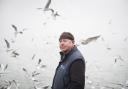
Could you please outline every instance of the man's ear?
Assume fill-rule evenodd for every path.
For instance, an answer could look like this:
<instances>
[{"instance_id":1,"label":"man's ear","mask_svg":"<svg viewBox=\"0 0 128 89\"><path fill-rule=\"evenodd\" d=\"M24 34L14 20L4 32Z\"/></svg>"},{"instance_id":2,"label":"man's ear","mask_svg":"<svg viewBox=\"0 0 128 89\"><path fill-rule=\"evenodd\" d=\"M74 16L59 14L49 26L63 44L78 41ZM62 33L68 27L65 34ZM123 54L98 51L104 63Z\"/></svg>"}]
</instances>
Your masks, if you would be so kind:
<instances>
[{"instance_id":1,"label":"man's ear","mask_svg":"<svg viewBox=\"0 0 128 89\"><path fill-rule=\"evenodd\" d=\"M76 41L72 40L72 43L75 44L75 42Z\"/></svg>"}]
</instances>

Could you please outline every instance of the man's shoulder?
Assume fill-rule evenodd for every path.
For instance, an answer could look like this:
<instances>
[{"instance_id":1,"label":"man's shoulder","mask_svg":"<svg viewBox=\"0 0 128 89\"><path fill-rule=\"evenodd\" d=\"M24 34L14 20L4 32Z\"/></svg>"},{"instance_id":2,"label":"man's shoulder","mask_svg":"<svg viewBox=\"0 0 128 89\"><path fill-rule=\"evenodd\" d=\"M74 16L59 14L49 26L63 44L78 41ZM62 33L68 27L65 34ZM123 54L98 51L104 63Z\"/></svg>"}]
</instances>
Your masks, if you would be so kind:
<instances>
[{"instance_id":1,"label":"man's shoulder","mask_svg":"<svg viewBox=\"0 0 128 89\"><path fill-rule=\"evenodd\" d=\"M78 49L76 50L72 53L72 56L76 59L84 59L83 55Z\"/></svg>"}]
</instances>

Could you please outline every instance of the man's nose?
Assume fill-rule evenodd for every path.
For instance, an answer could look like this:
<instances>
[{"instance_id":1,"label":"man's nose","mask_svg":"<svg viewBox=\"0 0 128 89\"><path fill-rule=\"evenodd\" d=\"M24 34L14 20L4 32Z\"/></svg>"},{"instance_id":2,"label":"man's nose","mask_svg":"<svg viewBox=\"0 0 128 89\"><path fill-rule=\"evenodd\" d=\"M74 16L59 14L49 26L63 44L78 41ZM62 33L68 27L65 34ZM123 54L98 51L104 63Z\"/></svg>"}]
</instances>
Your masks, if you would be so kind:
<instances>
[{"instance_id":1,"label":"man's nose","mask_svg":"<svg viewBox=\"0 0 128 89\"><path fill-rule=\"evenodd\" d=\"M65 43L62 41L59 43L62 45Z\"/></svg>"}]
</instances>

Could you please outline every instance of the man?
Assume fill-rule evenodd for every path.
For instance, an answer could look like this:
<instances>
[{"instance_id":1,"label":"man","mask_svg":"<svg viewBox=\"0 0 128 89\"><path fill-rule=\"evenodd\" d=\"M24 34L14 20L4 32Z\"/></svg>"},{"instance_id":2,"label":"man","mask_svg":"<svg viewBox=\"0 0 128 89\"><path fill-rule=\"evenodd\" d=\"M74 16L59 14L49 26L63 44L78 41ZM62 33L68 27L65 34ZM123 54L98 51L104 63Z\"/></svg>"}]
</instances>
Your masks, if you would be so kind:
<instances>
[{"instance_id":1,"label":"man","mask_svg":"<svg viewBox=\"0 0 128 89\"><path fill-rule=\"evenodd\" d=\"M80 52L74 44L75 40L74 42L74 37L71 33L67 32L63 32L60 36L59 40L60 44L60 48L61 52L60 51L61 59L58 66L57 66L54 78L53 80L52 89L84 89L85 81L85 63L84 58Z\"/></svg>"}]
</instances>

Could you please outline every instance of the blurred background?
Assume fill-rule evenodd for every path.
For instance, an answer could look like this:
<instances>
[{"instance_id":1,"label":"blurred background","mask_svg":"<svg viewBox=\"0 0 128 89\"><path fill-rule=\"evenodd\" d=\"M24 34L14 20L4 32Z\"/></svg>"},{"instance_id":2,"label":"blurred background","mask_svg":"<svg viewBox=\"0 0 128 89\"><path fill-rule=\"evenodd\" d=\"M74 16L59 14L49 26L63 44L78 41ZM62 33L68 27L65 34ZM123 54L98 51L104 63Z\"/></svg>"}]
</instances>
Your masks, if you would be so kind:
<instances>
[{"instance_id":1,"label":"blurred background","mask_svg":"<svg viewBox=\"0 0 128 89\"><path fill-rule=\"evenodd\" d=\"M63 31L67 31L72 33L75 37L76 42L75 43L80 51L81 51L85 58L86 64L86 76L85 89L128 89L128 0L0 0L0 89L50 89L55 71L55 67L56 68L60 59L59 51L59 43L58 39L60 35Z\"/></svg>"}]
</instances>

